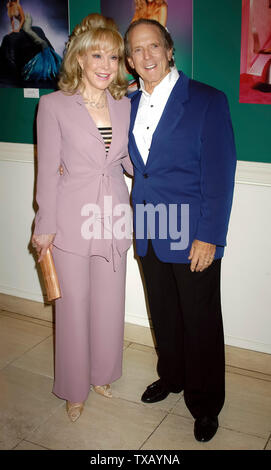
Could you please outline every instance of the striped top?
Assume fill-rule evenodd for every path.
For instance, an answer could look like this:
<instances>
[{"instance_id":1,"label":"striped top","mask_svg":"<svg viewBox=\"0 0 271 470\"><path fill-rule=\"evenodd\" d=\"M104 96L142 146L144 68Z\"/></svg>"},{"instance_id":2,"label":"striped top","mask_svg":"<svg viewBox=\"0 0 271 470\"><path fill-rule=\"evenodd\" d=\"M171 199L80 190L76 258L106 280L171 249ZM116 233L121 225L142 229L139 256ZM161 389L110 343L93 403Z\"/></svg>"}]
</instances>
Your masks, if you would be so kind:
<instances>
[{"instance_id":1,"label":"striped top","mask_svg":"<svg viewBox=\"0 0 271 470\"><path fill-rule=\"evenodd\" d=\"M103 138L105 145L106 150L106 154L107 154L110 147L110 146L112 139L112 127L98 127L98 129L100 133Z\"/></svg>"}]
</instances>

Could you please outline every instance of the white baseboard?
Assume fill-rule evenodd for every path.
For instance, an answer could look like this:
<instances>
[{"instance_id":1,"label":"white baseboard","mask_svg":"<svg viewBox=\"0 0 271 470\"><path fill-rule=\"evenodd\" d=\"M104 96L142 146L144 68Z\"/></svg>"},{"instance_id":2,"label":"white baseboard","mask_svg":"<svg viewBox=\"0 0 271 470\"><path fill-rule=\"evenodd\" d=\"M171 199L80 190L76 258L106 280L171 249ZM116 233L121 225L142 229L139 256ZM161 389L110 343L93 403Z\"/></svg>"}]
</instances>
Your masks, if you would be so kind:
<instances>
[{"instance_id":1,"label":"white baseboard","mask_svg":"<svg viewBox=\"0 0 271 470\"><path fill-rule=\"evenodd\" d=\"M267 354L271 354L271 345L269 344L262 343L249 340L242 338L234 337L226 335L225 336L225 344L227 345L236 347L253 351L261 352Z\"/></svg>"},{"instance_id":2,"label":"white baseboard","mask_svg":"<svg viewBox=\"0 0 271 470\"><path fill-rule=\"evenodd\" d=\"M252 162L242 161L238 161L236 171L235 182L241 184L251 184L259 186L271 186L271 163Z\"/></svg>"},{"instance_id":3,"label":"white baseboard","mask_svg":"<svg viewBox=\"0 0 271 470\"><path fill-rule=\"evenodd\" d=\"M25 163L33 163L36 153L36 146L32 144L12 143L4 142L0 142L0 161L20 162Z\"/></svg>"},{"instance_id":4,"label":"white baseboard","mask_svg":"<svg viewBox=\"0 0 271 470\"><path fill-rule=\"evenodd\" d=\"M236 177L235 179L236 183L245 184L253 184L258 185L271 186L271 163L254 162L246 161L238 161L237 164ZM20 162L29 163L33 163L36 155L36 146L32 144L13 143L5 142L0 142L0 161Z\"/></svg>"},{"instance_id":5,"label":"white baseboard","mask_svg":"<svg viewBox=\"0 0 271 470\"><path fill-rule=\"evenodd\" d=\"M0 285L0 293L4 294L23 299L42 303L44 302L44 298L42 294L37 294L36 292L23 290L17 288L9 287L11 286Z\"/></svg>"}]
</instances>

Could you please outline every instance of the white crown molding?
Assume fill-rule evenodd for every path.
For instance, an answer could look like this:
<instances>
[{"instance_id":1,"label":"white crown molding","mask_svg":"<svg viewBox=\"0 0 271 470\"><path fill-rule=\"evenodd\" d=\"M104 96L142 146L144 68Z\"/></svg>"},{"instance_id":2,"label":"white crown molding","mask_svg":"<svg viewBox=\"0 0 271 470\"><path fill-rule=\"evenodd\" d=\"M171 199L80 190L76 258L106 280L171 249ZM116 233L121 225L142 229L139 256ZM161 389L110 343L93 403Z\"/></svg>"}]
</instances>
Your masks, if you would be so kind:
<instances>
[{"instance_id":1,"label":"white crown molding","mask_svg":"<svg viewBox=\"0 0 271 470\"><path fill-rule=\"evenodd\" d=\"M263 186L271 186L271 163L250 162L246 161L238 161L237 164L235 182L241 184L245 184Z\"/></svg>"},{"instance_id":2,"label":"white crown molding","mask_svg":"<svg viewBox=\"0 0 271 470\"><path fill-rule=\"evenodd\" d=\"M267 163L243 161L237 161L237 167L235 181L238 184L244 184L264 186L271 186L271 163ZM36 147L32 144L23 144L0 142L0 161L18 162L27 163L34 163L36 152Z\"/></svg>"},{"instance_id":3,"label":"white crown molding","mask_svg":"<svg viewBox=\"0 0 271 470\"><path fill-rule=\"evenodd\" d=\"M4 142L0 142L0 161L18 162L25 163L34 163L34 160L36 152L36 146L32 144L12 143Z\"/></svg>"}]
</instances>

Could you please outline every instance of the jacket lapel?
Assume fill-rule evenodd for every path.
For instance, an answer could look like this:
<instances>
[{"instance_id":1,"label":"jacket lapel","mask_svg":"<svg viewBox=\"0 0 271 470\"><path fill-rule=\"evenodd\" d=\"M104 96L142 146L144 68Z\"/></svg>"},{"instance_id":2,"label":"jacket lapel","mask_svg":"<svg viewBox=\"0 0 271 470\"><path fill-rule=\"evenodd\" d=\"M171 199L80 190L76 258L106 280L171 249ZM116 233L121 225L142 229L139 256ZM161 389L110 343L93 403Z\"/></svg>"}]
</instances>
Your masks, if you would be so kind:
<instances>
[{"instance_id":1,"label":"jacket lapel","mask_svg":"<svg viewBox=\"0 0 271 470\"><path fill-rule=\"evenodd\" d=\"M131 118L129 138L129 146L132 150L130 151L134 164L143 171L150 167L153 161L160 155L159 148L159 139L164 138L165 128L170 134L170 129L175 129L176 121L180 121L183 117L184 111L184 104L189 98L189 77L182 72L180 72L180 76L173 89L170 95L152 138L151 146L148 158L145 166L139 151L137 147L133 132L133 129L140 100L142 92L137 92L137 94L131 98L132 102L131 113Z\"/></svg>"},{"instance_id":2,"label":"jacket lapel","mask_svg":"<svg viewBox=\"0 0 271 470\"><path fill-rule=\"evenodd\" d=\"M78 121L80 124L80 126L84 127L90 134L99 140L104 144L103 138L102 137L95 123L91 117L85 105L84 101L80 92L78 92L73 95L72 96L76 105L78 106ZM74 117L77 119L77 116Z\"/></svg>"},{"instance_id":3,"label":"jacket lapel","mask_svg":"<svg viewBox=\"0 0 271 470\"><path fill-rule=\"evenodd\" d=\"M117 130L121 133L121 129L125 127L123 122L122 124L122 116L119 116L117 112L118 107L115 105L117 104L115 100L112 96L110 92L106 90L108 105L111 123L112 129L112 138L110 146L108 152L107 157L107 161L112 157L110 156L114 155L114 150L117 144L118 139L116 134Z\"/></svg>"},{"instance_id":4,"label":"jacket lapel","mask_svg":"<svg viewBox=\"0 0 271 470\"><path fill-rule=\"evenodd\" d=\"M135 121L142 92L138 91L131 99L131 118L130 122L129 139L129 143L130 155L133 161L134 165L143 171L145 167L145 165L137 146L133 132L134 125Z\"/></svg>"},{"instance_id":5,"label":"jacket lapel","mask_svg":"<svg viewBox=\"0 0 271 470\"><path fill-rule=\"evenodd\" d=\"M179 123L183 117L184 113L184 104L189 98L189 79L184 73L180 72L180 76L173 89L169 97L161 117L156 128L152 138L151 146L147 162L146 163L146 168L152 164L153 160L158 158L160 154L159 149L159 140L165 136L165 131L170 134L171 128L173 133L177 122Z\"/></svg>"}]
</instances>

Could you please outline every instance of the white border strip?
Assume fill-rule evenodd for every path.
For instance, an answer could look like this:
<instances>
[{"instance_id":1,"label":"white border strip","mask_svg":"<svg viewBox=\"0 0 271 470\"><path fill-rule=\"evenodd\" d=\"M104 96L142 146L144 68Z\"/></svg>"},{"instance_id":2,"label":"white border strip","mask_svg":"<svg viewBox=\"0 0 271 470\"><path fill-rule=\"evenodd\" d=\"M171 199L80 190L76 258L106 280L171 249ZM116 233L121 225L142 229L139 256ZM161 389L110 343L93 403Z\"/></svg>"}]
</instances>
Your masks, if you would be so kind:
<instances>
[{"instance_id":1,"label":"white border strip","mask_svg":"<svg viewBox=\"0 0 271 470\"><path fill-rule=\"evenodd\" d=\"M44 298L42 294L37 294L37 293L19 289L17 287L15 288L4 285L0 285L0 294L4 294L22 299L40 302L40 303L44 303ZM1 304L0 306L0 310L1 310ZM2 307L3 310L5 308L3 307Z\"/></svg>"},{"instance_id":2,"label":"white border strip","mask_svg":"<svg viewBox=\"0 0 271 470\"><path fill-rule=\"evenodd\" d=\"M266 163L242 161L238 161L235 182L239 184L246 184L264 186L271 186L271 163ZM36 155L36 147L32 144L21 144L0 142L0 161L18 162L27 163L33 163Z\"/></svg>"},{"instance_id":3,"label":"white border strip","mask_svg":"<svg viewBox=\"0 0 271 470\"><path fill-rule=\"evenodd\" d=\"M271 186L271 163L263 163L242 161L238 161L237 166L235 182L241 184L246 184L262 186Z\"/></svg>"},{"instance_id":4,"label":"white border strip","mask_svg":"<svg viewBox=\"0 0 271 470\"><path fill-rule=\"evenodd\" d=\"M0 161L18 162L27 163L33 163L35 158L36 152L36 147L32 144L28 144L0 142Z\"/></svg>"}]
</instances>

